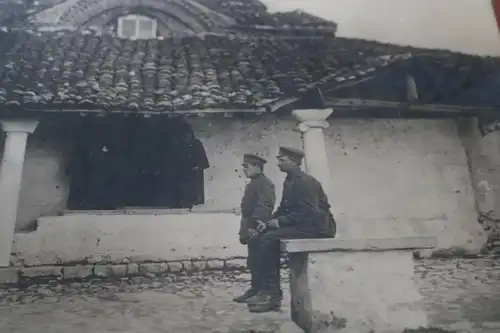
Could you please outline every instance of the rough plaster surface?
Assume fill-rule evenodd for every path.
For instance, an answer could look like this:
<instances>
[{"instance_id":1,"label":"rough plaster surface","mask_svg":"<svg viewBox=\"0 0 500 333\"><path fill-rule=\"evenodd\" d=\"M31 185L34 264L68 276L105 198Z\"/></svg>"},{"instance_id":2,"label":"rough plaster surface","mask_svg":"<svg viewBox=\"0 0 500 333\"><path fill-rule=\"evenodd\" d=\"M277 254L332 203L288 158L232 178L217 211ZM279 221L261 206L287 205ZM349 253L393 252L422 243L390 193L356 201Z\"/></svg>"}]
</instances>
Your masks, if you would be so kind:
<instances>
[{"instance_id":1,"label":"rough plaster surface","mask_svg":"<svg viewBox=\"0 0 500 333\"><path fill-rule=\"evenodd\" d=\"M482 228L477 222L474 194L466 154L460 139L456 122L452 120L375 120L344 119L330 121L331 127L326 130L332 183L327 188L339 225L339 234L345 238L382 237L396 237L416 235L431 235L437 237L440 249L459 246L478 251L484 243L485 238Z\"/></svg>"},{"instance_id":2,"label":"rough plaster surface","mask_svg":"<svg viewBox=\"0 0 500 333\"><path fill-rule=\"evenodd\" d=\"M42 216L53 216L65 209L67 197L69 192L67 175L65 175L66 159L70 156L69 152L70 140L60 133L66 128L60 121L47 121L39 123L34 133L29 136L28 139L21 186L17 220L16 223L16 230L32 228L37 219Z\"/></svg>"},{"instance_id":3,"label":"rough plaster surface","mask_svg":"<svg viewBox=\"0 0 500 333\"><path fill-rule=\"evenodd\" d=\"M61 153L48 147L30 147L27 152L27 159L24 165L23 176L18 213L18 217L16 225L17 229L23 229L29 226L41 216L46 215L56 215L65 208L67 198L69 189L67 183L67 181L62 169L63 163L63 158Z\"/></svg>"},{"instance_id":4,"label":"rough plaster surface","mask_svg":"<svg viewBox=\"0 0 500 333\"><path fill-rule=\"evenodd\" d=\"M422 298L414 279L414 270L412 253L405 251L399 252L371 252L310 254L309 261L309 282L313 311L316 320L325 320L332 323L331 327L321 329L317 332L368 332L373 331L379 333L400 333L406 328L426 327L428 323L426 315L422 307Z\"/></svg>"},{"instance_id":5,"label":"rough plaster surface","mask_svg":"<svg viewBox=\"0 0 500 333\"><path fill-rule=\"evenodd\" d=\"M67 194L67 182L62 171L63 153L53 145L38 142L36 137L44 137L43 125L28 144L18 228L41 216L39 229L34 233L16 235L15 252L28 256L40 251L43 258L59 257L68 259L103 255L108 248L114 256L127 257L139 255L154 256L159 254L173 256L185 255L202 256L217 243L225 250L214 254L230 257L242 253L236 237L238 217L227 212L239 206L245 183L240 165L243 152L259 152L269 159L265 172L276 185L277 199L280 199L284 176L275 165L276 151L281 144L301 147L300 133L295 130L296 122L290 118L278 119L264 116L256 119L217 118L194 118L190 121L197 135L204 143L211 165L205 174L206 204L197 208L202 211L217 212L222 214L156 216L106 216L52 217L63 209ZM439 248L462 247L477 250L484 244L484 232L478 223L473 190L466 154L455 122L451 120L384 120L334 119L325 133L332 183L325 185L337 219L340 238L379 237L403 237L425 235L437 236Z\"/></svg>"},{"instance_id":6,"label":"rough plaster surface","mask_svg":"<svg viewBox=\"0 0 500 333\"><path fill-rule=\"evenodd\" d=\"M478 121L475 119L464 119L459 123L460 135L467 153L471 170L473 185L476 191L476 195L477 207L480 212L487 215L491 218L496 220L500 219L500 183L500 133L493 132L483 136L479 129Z\"/></svg>"},{"instance_id":7,"label":"rough plaster surface","mask_svg":"<svg viewBox=\"0 0 500 333\"><path fill-rule=\"evenodd\" d=\"M38 230L34 233L16 234L13 251L17 261L22 261L26 265L49 265L88 260L92 262L111 261L115 262L126 261L161 261L188 260L192 258L226 258L238 256L246 256L246 248L239 243L237 235L239 227L239 217L233 214L195 214L161 215L72 215L40 219Z\"/></svg>"}]
</instances>

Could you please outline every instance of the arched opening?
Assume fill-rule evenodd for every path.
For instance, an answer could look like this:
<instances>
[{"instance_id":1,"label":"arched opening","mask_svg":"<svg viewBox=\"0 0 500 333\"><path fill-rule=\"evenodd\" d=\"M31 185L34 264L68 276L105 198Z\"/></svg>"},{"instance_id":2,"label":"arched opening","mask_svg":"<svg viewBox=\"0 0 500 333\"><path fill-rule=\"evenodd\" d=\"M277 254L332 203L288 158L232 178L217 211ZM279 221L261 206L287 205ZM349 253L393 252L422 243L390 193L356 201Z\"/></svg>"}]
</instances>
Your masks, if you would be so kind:
<instances>
[{"instance_id":1,"label":"arched opening","mask_svg":"<svg viewBox=\"0 0 500 333\"><path fill-rule=\"evenodd\" d=\"M151 208L188 208L204 203L204 170L210 166L202 143L196 138L190 125L182 119L130 117L113 117L86 117L79 123L72 156L67 170L70 181L70 191L66 207L71 210L114 210L132 207Z\"/></svg>"}]
</instances>

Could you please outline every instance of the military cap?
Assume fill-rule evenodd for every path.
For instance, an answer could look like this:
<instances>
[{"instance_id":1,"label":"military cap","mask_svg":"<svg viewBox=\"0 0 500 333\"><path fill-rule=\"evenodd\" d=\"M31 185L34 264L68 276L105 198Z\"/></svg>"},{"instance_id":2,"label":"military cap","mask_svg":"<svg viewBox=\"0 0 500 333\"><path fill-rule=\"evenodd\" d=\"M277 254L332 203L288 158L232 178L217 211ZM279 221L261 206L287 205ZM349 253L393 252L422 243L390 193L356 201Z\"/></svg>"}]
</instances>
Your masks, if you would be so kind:
<instances>
[{"instance_id":1,"label":"military cap","mask_svg":"<svg viewBox=\"0 0 500 333\"><path fill-rule=\"evenodd\" d=\"M303 151L299 149L291 147L287 147L283 146L279 148L278 157L286 156L287 157L293 161L300 164L305 155Z\"/></svg>"},{"instance_id":2,"label":"military cap","mask_svg":"<svg viewBox=\"0 0 500 333\"><path fill-rule=\"evenodd\" d=\"M257 155L253 154L244 154L243 157L243 163L245 163L255 165L263 165L267 163L267 160Z\"/></svg>"}]
</instances>

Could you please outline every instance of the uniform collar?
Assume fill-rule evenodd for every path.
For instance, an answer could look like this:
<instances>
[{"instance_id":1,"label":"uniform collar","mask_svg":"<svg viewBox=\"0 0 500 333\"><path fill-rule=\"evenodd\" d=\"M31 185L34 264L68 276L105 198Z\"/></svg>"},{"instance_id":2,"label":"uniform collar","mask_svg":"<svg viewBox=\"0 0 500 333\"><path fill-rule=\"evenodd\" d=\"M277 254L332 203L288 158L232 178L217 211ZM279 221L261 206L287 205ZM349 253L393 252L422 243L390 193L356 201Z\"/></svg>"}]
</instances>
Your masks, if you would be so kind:
<instances>
[{"instance_id":1,"label":"uniform collar","mask_svg":"<svg viewBox=\"0 0 500 333\"><path fill-rule=\"evenodd\" d=\"M254 179L261 178L265 175L263 173L259 173L251 177L250 178L250 179Z\"/></svg>"},{"instance_id":2,"label":"uniform collar","mask_svg":"<svg viewBox=\"0 0 500 333\"><path fill-rule=\"evenodd\" d=\"M290 170L291 171L287 173L287 178L289 179L297 176L301 174L302 172L301 168L299 166L297 167L296 167Z\"/></svg>"}]
</instances>

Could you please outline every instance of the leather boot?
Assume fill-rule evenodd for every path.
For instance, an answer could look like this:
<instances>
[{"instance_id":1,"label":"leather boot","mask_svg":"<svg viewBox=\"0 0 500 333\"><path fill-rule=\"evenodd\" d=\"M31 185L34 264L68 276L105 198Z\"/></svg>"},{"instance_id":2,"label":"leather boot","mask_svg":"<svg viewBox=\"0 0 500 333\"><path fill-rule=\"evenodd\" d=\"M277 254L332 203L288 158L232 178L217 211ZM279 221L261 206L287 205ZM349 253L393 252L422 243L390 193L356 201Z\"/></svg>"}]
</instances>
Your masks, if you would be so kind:
<instances>
[{"instance_id":1,"label":"leather boot","mask_svg":"<svg viewBox=\"0 0 500 333\"><path fill-rule=\"evenodd\" d=\"M247 300L248 305L249 304L252 304L259 303L262 296L262 294L267 295L267 294L272 296L275 299L279 299L281 302L283 299L283 293L281 289L273 293L266 293L262 291L251 297Z\"/></svg>"},{"instance_id":2,"label":"leather boot","mask_svg":"<svg viewBox=\"0 0 500 333\"><path fill-rule=\"evenodd\" d=\"M237 303L245 303L252 298L258 294L258 292L256 289L252 288L251 288L241 295L237 297L233 298L233 301Z\"/></svg>"},{"instance_id":3,"label":"leather boot","mask_svg":"<svg viewBox=\"0 0 500 333\"><path fill-rule=\"evenodd\" d=\"M276 311L281 311L281 303L282 297L279 295L273 295L269 293L261 292L247 301L249 311L253 313L262 313Z\"/></svg>"}]
</instances>

